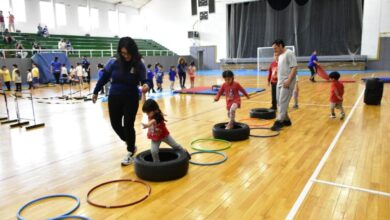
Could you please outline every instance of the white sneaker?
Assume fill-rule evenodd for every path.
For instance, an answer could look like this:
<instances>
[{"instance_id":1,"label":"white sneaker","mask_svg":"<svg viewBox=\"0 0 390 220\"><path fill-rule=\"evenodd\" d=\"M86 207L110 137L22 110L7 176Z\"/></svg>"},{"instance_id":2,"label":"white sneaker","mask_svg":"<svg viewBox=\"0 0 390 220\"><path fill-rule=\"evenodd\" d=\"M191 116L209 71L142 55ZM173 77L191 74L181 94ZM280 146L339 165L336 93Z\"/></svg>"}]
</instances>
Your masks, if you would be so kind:
<instances>
[{"instance_id":1,"label":"white sneaker","mask_svg":"<svg viewBox=\"0 0 390 220\"><path fill-rule=\"evenodd\" d=\"M343 120L345 117L345 113L342 112L340 115L340 120Z\"/></svg>"},{"instance_id":2,"label":"white sneaker","mask_svg":"<svg viewBox=\"0 0 390 220\"><path fill-rule=\"evenodd\" d=\"M122 161L121 164L122 166L126 166L130 165L134 162L133 153L129 152L126 156Z\"/></svg>"},{"instance_id":3,"label":"white sneaker","mask_svg":"<svg viewBox=\"0 0 390 220\"><path fill-rule=\"evenodd\" d=\"M335 114L330 114L330 116L329 117L333 119L337 117L336 116Z\"/></svg>"}]
</instances>

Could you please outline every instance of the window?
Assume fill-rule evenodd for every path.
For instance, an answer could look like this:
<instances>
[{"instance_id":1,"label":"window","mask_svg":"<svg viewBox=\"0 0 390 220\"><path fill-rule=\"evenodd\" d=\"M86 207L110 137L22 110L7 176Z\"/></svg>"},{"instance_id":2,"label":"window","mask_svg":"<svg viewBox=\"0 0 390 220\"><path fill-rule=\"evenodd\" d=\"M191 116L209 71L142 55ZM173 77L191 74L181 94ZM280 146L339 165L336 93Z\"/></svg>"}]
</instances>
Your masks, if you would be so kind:
<instances>
[{"instance_id":1,"label":"window","mask_svg":"<svg viewBox=\"0 0 390 220\"><path fill-rule=\"evenodd\" d=\"M12 0L13 11L14 13L16 23L17 22L26 22L26 18L25 1L23 0ZM2 5L3 3L4 0L2 0ZM5 0L6 1L8 0Z\"/></svg>"},{"instance_id":2,"label":"window","mask_svg":"<svg viewBox=\"0 0 390 220\"><path fill-rule=\"evenodd\" d=\"M99 28L99 10L95 8L91 8L90 11L90 15L91 27L92 29L96 29Z\"/></svg>"},{"instance_id":3,"label":"window","mask_svg":"<svg viewBox=\"0 0 390 220\"><path fill-rule=\"evenodd\" d=\"M126 35L126 34L128 31L127 27L126 29L127 24L126 19L127 18L125 13L119 13L119 25L120 29L119 34L122 36Z\"/></svg>"},{"instance_id":4,"label":"window","mask_svg":"<svg viewBox=\"0 0 390 220\"><path fill-rule=\"evenodd\" d=\"M4 11L3 12L3 16L7 17L5 16L9 13L7 12L11 10L10 9L9 1L7 0L0 0L1 2L0 6L0 10Z\"/></svg>"},{"instance_id":5,"label":"window","mask_svg":"<svg viewBox=\"0 0 390 220\"><path fill-rule=\"evenodd\" d=\"M63 4L57 3L55 4L56 16L56 20L57 26L65 26L66 24L66 12L65 5Z\"/></svg>"},{"instance_id":6,"label":"window","mask_svg":"<svg viewBox=\"0 0 390 220\"><path fill-rule=\"evenodd\" d=\"M54 20L54 13L53 9L52 4L51 2L44 1L40 1L40 15L41 25L44 27L46 25L49 27L53 28L55 27Z\"/></svg>"},{"instance_id":7,"label":"window","mask_svg":"<svg viewBox=\"0 0 390 220\"><path fill-rule=\"evenodd\" d=\"M84 28L85 29L89 29L89 23L90 25L89 21L90 23L88 8L83 6L79 6L78 9L78 20L79 26Z\"/></svg>"},{"instance_id":8,"label":"window","mask_svg":"<svg viewBox=\"0 0 390 220\"><path fill-rule=\"evenodd\" d=\"M118 31L118 19L116 11L108 11L108 17L109 27L112 32L117 33Z\"/></svg>"}]
</instances>

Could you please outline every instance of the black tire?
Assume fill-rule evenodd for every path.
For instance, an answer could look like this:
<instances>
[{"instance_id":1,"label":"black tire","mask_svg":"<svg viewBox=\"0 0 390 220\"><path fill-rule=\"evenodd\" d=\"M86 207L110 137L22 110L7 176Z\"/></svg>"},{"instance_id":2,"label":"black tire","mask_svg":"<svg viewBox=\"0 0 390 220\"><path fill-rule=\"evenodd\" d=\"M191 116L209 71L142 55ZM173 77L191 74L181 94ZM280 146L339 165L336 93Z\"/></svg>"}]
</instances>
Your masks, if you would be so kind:
<instances>
[{"instance_id":1,"label":"black tire","mask_svg":"<svg viewBox=\"0 0 390 220\"><path fill-rule=\"evenodd\" d=\"M368 105L380 105L383 94L384 83L378 79L377 78L374 78L366 80L366 87L364 97L364 102Z\"/></svg>"},{"instance_id":2,"label":"black tire","mask_svg":"<svg viewBox=\"0 0 390 220\"><path fill-rule=\"evenodd\" d=\"M145 180L158 182L178 179L186 175L188 170L189 164L189 159L187 154L183 151L165 148L161 148L159 151L160 162L154 163L152 158L151 151L149 150L142 152L135 157L135 163L134 161L136 175L141 179Z\"/></svg>"},{"instance_id":3,"label":"black tire","mask_svg":"<svg viewBox=\"0 0 390 220\"><path fill-rule=\"evenodd\" d=\"M219 139L230 141L238 141L245 140L249 138L250 130L249 126L247 124L235 122L234 125L233 129L228 129L230 130L225 129L226 127L227 122L225 123L219 123L214 125L213 130L212 129L214 138Z\"/></svg>"},{"instance_id":4,"label":"black tire","mask_svg":"<svg viewBox=\"0 0 390 220\"><path fill-rule=\"evenodd\" d=\"M250 111L250 116L251 118L268 119L272 119L276 118L276 113L274 109L260 108L255 108Z\"/></svg>"}]
</instances>

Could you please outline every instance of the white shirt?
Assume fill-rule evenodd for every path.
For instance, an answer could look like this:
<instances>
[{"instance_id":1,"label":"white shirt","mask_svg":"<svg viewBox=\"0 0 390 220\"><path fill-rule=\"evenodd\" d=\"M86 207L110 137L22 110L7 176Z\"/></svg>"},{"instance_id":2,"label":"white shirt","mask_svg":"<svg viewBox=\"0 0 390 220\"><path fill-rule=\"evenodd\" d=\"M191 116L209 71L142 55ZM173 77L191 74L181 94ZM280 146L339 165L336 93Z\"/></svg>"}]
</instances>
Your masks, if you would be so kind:
<instances>
[{"instance_id":1,"label":"white shirt","mask_svg":"<svg viewBox=\"0 0 390 220\"><path fill-rule=\"evenodd\" d=\"M287 80L291 70L291 68L298 66L295 54L290 50L288 48L284 53L279 56L278 63L278 81L277 86L279 87L283 86L284 81Z\"/></svg>"},{"instance_id":2,"label":"white shirt","mask_svg":"<svg viewBox=\"0 0 390 220\"><path fill-rule=\"evenodd\" d=\"M63 75L67 75L68 73L66 67L62 67L61 70L61 74Z\"/></svg>"},{"instance_id":3,"label":"white shirt","mask_svg":"<svg viewBox=\"0 0 390 220\"><path fill-rule=\"evenodd\" d=\"M29 72L27 74L27 80L28 82L32 82L33 81L32 78L32 74L33 73Z\"/></svg>"},{"instance_id":4,"label":"white shirt","mask_svg":"<svg viewBox=\"0 0 390 220\"><path fill-rule=\"evenodd\" d=\"M77 76L82 77L83 75L83 69L81 65L78 65L76 68L76 72Z\"/></svg>"}]
</instances>

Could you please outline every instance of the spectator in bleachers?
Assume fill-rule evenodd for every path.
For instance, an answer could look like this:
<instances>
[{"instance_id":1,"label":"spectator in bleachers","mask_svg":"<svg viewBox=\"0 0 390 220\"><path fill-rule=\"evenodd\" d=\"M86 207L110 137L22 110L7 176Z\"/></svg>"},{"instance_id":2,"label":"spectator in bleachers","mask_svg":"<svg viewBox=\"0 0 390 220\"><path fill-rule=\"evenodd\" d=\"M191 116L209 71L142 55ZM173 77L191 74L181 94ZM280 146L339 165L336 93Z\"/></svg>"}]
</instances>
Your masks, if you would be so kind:
<instances>
[{"instance_id":1,"label":"spectator in bleachers","mask_svg":"<svg viewBox=\"0 0 390 220\"><path fill-rule=\"evenodd\" d=\"M35 41L32 45L32 53L33 55L37 53L40 53L40 48L41 50L39 43L38 43Z\"/></svg>"},{"instance_id":2,"label":"spectator in bleachers","mask_svg":"<svg viewBox=\"0 0 390 220\"><path fill-rule=\"evenodd\" d=\"M49 38L49 33L48 28L45 24L45 26L42 31L43 37L47 38L48 36Z\"/></svg>"},{"instance_id":3,"label":"spectator in bleachers","mask_svg":"<svg viewBox=\"0 0 390 220\"><path fill-rule=\"evenodd\" d=\"M15 27L14 22L15 18L13 14L10 12L9 11L8 22L9 20L8 27L9 31L12 32L12 31L15 32Z\"/></svg>"},{"instance_id":4,"label":"spectator in bleachers","mask_svg":"<svg viewBox=\"0 0 390 220\"><path fill-rule=\"evenodd\" d=\"M37 30L37 35L43 37L43 29L41 25L39 24L38 23Z\"/></svg>"},{"instance_id":5,"label":"spectator in bleachers","mask_svg":"<svg viewBox=\"0 0 390 220\"><path fill-rule=\"evenodd\" d=\"M16 57L22 58L26 58L28 54L27 52L23 51L25 49L22 43L20 42L22 41L18 41L15 45L15 49L19 50L18 52L17 50Z\"/></svg>"},{"instance_id":6,"label":"spectator in bleachers","mask_svg":"<svg viewBox=\"0 0 390 220\"><path fill-rule=\"evenodd\" d=\"M3 33L3 39L5 43L10 44L14 41L14 39L9 32L8 29L5 29Z\"/></svg>"},{"instance_id":7,"label":"spectator in bleachers","mask_svg":"<svg viewBox=\"0 0 390 220\"><path fill-rule=\"evenodd\" d=\"M0 57L1 55L4 60L6 58L5 53L6 52L2 49L0 49Z\"/></svg>"},{"instance_id":8,"label":"spectator in bleachers","mask_svg":"<svg viewBox=\"0 0 390 220\"><path fill-rule=\"evenodd\" d=\"M2 34L5 30L5 25L3 13L4 12L0 11L0 31Z\"/></svg>"},{"instance_id":9,"label":"spectator in bleachers","mask_svg":"<svg viewBox=\"0 0 390 220\"><path fill-rule=\"evenodd\" d=\"M66 50L71 54L73 50L73 48L71 42L68 40L66 40Z\"/></svg>"}]
</instances>

